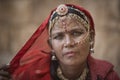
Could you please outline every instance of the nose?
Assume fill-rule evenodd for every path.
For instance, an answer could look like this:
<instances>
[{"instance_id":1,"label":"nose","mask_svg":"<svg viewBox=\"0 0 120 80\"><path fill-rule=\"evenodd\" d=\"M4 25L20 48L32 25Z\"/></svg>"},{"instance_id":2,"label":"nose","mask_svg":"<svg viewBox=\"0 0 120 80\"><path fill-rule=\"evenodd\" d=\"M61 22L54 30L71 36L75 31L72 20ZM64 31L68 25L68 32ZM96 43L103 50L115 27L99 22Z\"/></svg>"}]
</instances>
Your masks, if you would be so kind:
<instances>
[{"instance_id":1,"label":"nose","mask_svg":"<svg viewBox=\"0 0 120 80\"><path fill-rule=\"evenodd\" d=\"M74 45L74 39L73 39L68 35L66 35L65 38L64 47L73 47Z\"/></svg>"}]
</instances>

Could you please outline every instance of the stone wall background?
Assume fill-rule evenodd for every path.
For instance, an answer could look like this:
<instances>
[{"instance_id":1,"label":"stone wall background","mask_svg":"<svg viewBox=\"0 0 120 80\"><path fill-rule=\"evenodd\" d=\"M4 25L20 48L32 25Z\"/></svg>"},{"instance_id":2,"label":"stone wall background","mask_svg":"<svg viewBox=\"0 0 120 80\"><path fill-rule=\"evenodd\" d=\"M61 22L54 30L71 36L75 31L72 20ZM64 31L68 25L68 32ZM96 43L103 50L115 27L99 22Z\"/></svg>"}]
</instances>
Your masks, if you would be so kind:
<instances>
[{"instance_id":1,"label":"stone wall background","mask_svg":"<svg viewBox=\"0 0 120 80\"><path fill-rule=\"evenodd\" d=\"M55 8L57 6L62 3L71 3L83 6L85 8L92 14L95 23L96 35L95 50L95 54L92 55L97 58L106 60L110 62L115 65L115 69L118 73L120 77L120 0L0 0L0 65L3 64L9 63L9 62L12 58L21 48L30 37L33 33L38 27L41 23L48 15L51 9Z\"/></svg>"}]
</instances>

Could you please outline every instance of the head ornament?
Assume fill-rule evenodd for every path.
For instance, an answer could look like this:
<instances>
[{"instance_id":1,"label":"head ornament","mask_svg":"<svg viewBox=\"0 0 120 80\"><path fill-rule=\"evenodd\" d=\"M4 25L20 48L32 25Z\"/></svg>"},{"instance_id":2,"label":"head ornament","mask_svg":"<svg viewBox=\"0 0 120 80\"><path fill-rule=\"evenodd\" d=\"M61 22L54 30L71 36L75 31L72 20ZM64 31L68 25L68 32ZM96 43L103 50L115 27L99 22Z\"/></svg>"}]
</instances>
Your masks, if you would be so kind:
<instances>
[{"instance_id":1,"label":"head ornament","mask_svg":"<svg viewBox=\"0 0 120 80\"><path fill-rule=\"evenodd\" d=\"M56 10L57 14L61 16L64 15L66 15L68 13L68 9L67 6L66 6L62 4L58 6Z\"/></svg>"},{"instance_id":2,"label":"head ornament","mask_svg":"<svg viewBox=\"0 0 120 80\"><path fill-rule=\"evenodd\" d=\"M62 4L58 6L53 12L50 18L49 23L49 35L51 31L51 29L55 26L53 25L57 22L55 21L58 21L60 17L67 16L69 16L71 18L75 18L85 26L88 31L90 27L89 20L85 14L84 11L80 10L77 8L76 7L63 4Z\"/></svg>"}]
</instances>

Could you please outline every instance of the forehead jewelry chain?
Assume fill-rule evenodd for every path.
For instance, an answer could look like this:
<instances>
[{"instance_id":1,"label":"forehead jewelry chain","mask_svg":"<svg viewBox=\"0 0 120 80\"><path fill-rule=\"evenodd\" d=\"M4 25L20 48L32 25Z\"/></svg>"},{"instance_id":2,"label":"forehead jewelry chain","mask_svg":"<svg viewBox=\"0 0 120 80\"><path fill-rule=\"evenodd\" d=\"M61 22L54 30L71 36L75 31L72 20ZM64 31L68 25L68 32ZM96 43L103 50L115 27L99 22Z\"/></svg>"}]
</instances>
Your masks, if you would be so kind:
<instances>
[{"instance_id":1,"label":"forehead jewelry chain","mask_svg":"<svg viewBox=\"0 0 120 80\"><path fill-rule=\"evenodd\" d=\"M60 22L62 23L62 27L64 28L65 32L67 32L67 25L65 21L66 21L66 16L60 18Z\"/></svg>"},{"instance_id":2,"label":"forehead jewelry chain","mask_svg":"<svg viewBox=\"0 0 120 80\"><path fill-rule=\"evenodd\" d=\"M89 28L90 27L89 20L88 20L86 15L81 11L75 8L68 6L67 6L63 4L61 6L60 4L54 12L53 12L49 21L49 35L52 28L53 28L56 21L59 20L60 17L68 16L72 16L72 18L76 18L74 17L78 18L78 19L85 27ZM65 22L61 23L64 24L64 23ZM77 15L77 13L78 13L78 14ZM81 16L82 16L82 17L81 18ZM84 18L83 19L83 17L84 17ZM65 30L66 30L66 29L65 28Z\"/></svg>"}]
</instances>

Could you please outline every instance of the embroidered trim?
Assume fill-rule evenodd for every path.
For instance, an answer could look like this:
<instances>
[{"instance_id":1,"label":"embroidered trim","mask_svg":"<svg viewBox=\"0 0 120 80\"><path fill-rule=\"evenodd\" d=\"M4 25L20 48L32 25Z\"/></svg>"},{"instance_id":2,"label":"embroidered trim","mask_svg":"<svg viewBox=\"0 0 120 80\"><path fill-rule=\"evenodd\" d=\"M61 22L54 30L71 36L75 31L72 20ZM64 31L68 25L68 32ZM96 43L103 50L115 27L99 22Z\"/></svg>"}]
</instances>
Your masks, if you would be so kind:
<instances>
[{"instance_id":1,"label":"embroidered trim","mask_svg":"<svg viewBox=\"0 0 120 80\"><path fill-rule=\"evenodd\" d=\"M79 78L78 78L74 80L86 80L88 72L89 72L88 68L84 68L83 72L82 73ZM69 80L69 79L65 77L62 73L62 69L61 71L60 67L58 67L57 72L57 76L62 80Z\"/></svg>"}]
</instances>

